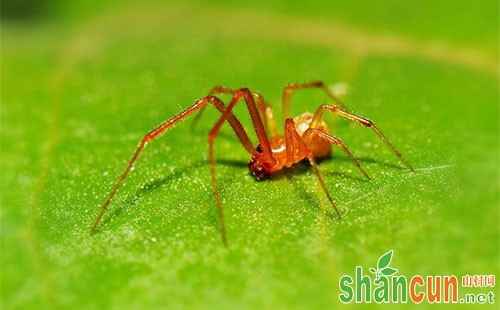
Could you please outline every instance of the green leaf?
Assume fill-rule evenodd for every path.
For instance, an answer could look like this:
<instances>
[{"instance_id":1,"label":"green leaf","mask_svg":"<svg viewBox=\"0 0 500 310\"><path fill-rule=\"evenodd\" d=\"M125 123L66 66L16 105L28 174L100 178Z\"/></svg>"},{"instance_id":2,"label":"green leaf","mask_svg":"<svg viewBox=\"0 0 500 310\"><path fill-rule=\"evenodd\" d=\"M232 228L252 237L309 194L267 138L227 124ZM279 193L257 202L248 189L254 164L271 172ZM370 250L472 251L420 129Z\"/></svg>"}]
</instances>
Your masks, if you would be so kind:
<instances>
[{"instance_id":1,"label":"green leaf","mask_svg":"<svg viewBox=\"0 0 500 310\"><path fill-rule=\"evenodd\" d=\"M390 276L398 272L398 270L390 267L386 267L381 270L381 272L385 277Z\"/></svg>"},{"instance_id":2,"label":"green leaf","mask_svg":"<svg viewBox=\"0 0 500 310\"><path fill-rule=\"evenodd\" d=\"M394 250L391 250L379 258L377 266L378 269L382 269L388 266L392 259L393 251Z\"/></svg>"},{"instance_id":3,"label":"green leaf","mask_svg":"<svg viewBox=\"0 0 500 310\"><path fill-rule=\"evenodd\" d=\"M409 275L422 271L433 275L485 273L499 277L499 172L498 1L328 1L254 0L242 5L234 1L44 1L51 5L34 5L13 11L2 8L1 28L0 155L0 309L178 309L292 308L329 309L344 306L337 298L338 280L345 275L355 277L356 266L370 267L376 257L393 248L399 268ZM316 175L307 161L273 175L270 180L256 181L247 170L249 155L226 123L215 141L216 170L229 244L224 247L211 187L207 136L220 114L209 106L193 131L188 118L148 144L107 211L95 236L88 235L106 198L146 133L209 93L214 85L258 90L274 110L281 133L285 126L280 112L284 84L321 80L340 93L348 110L372 120L415 168L411 173L371 129L324 112L332 134L342 140L372 179L366 180L342 149L333 145L331 157L317 162L327 188L343 215L339 221L318 184ZM322 90L293 90L291 115L316 111L321 104L333 102ZM244 103L238 103L234 111L255 144L255 134ZM226 105L231 98L221 95Z\"/></svg>"},{"instance_id":4,"label":"green leaf","mask_svg":"<svg viewBox=\"0 0 500 310\"><path fill-rule=\"evenodd\" d=\"M369 271L375 274L377 273L377 270L373 268L369 268Z\"/></svg>"}]
</instances>

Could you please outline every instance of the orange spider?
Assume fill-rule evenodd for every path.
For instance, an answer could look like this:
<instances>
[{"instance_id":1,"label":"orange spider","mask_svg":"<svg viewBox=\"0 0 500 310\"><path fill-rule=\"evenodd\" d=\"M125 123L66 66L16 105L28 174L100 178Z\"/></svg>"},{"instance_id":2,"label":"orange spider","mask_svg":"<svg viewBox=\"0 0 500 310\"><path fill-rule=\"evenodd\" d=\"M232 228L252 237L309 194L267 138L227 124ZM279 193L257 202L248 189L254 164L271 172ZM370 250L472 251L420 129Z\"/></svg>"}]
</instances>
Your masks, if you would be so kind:
<instances>
[{"instance_id":1,"label":"orange spider","mask_svg":"<svg viewBox=\"0 0 500 310\"><path fill-rule=\"evenodd\" d=\"M282 105L285 122L284 135L278 133L272 108L268 105L260 94L245 88L235 90L218 86L213 88L209 95L195 101L193 105L146 134L141 141L128 165L111 192L104 204L91 231L91 235L95 232L107 208L145 146L170 128L196 111L200 110L199 116L207 104L212 104L222 115L208 134L209 150L209 163L211 174L211 182L221 227L223 243L227 244L226 230L218 187L215 174L215 162L213 148L214 141L223 123L227 121L231 126L243 146L251 156L248 168L259 181L284 168L288 168L305 159L309 161L329 201L339 218L340 214L325 184L316 164L316 160L328 157L331 152L331 144L339 146L367 179L371 179L341 140L330 134L330 129L322 119L324 111L331 112L367 127L372 128L375 132L392 150L407 167L413 171L412 167L394 146L370 120L364 118L345 111L339 107L340 101L321 80L309 83L301 84L290 84L284 87ZM313 115L307 112L295 118L290 118L291 91L302 88L321 88L332 98L337 105L322 104ZM245 101L259 142L257 146L253 145L241 124L231 111L242 97ZM227 107L215 94L232 94L232 99Z\"/></svg>"}]
</instances>

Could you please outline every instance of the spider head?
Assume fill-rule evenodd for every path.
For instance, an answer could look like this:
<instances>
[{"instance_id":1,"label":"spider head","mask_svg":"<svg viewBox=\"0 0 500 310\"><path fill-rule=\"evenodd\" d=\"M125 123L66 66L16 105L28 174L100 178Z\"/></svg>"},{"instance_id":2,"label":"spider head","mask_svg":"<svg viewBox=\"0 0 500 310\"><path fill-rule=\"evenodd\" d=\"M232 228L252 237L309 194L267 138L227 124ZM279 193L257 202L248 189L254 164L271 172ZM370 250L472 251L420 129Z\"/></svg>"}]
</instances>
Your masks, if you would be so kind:
<instances>
[{"instance_id":1,"label":"spider head","mask_svg":"<svg viewBox=\"0 0 500 310\"><path fill-rule=\"evenodd\" d=\"M262 149L260 145L258 145L248 165L249 169L252 173L258 180L262 180L267 178L271 175L272 171L272 164L270 163L264 158Z\"/></svg>"}]
</instances>

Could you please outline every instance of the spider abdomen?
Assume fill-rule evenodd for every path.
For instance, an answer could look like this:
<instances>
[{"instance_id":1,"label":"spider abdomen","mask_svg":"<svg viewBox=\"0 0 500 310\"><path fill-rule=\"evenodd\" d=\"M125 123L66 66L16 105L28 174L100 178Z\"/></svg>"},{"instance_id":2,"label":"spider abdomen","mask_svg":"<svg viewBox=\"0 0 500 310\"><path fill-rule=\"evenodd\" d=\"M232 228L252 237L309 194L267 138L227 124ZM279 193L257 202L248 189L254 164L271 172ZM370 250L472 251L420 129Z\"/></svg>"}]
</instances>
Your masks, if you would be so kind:
<instances>
[{"instance_id":1,"label":"spider abdomen","mask_svg":"<svg viewBox=\"0 0 500 310\"><path fill-rule=\"evenodd\" d=\"M331 153L331 144L326 140L313 133L312 133L307 140L304 141L309 149L313 154L316 159L321 159L329 157ZM294 118L295 128L298 134L302 137L306 131L310 128L310 124L313 118L313 114L309 112L306 112ZM326 123L322 120L320 120L316 128L318 130L328 133L330 133L330 129Z\"/></svg>"}]
</instances>

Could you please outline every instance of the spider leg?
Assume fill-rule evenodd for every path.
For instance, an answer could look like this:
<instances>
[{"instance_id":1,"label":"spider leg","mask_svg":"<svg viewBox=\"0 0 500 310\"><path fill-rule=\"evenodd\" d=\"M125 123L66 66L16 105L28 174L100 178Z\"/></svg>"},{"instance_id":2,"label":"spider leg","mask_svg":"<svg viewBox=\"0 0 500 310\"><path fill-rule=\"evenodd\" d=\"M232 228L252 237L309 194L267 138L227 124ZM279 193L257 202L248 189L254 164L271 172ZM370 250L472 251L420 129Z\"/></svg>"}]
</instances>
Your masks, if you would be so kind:
<instances>
[{"instance_id":1,"label":"spider leg","mask_svg":"<svg viewBox=\"0 0 500 310\"><path fill-rule=\"evenodd\" d=\"M145 135L139 144L132 158L109 195L102 208L91 230L91 235L95 232L106 211L108 206L112 200L136 161L138 157L147 144L159 136L173 126L196 111L202 108L207 104L213 104L223 115L222 117L229 122L235 133L246 150L251 154L255 150L251 142L241 124L232 113L226 113L224 104L217 97L211 96L207 96L196 101L193 105L172 118L166 121ZM220 214L221 212L220 200L217 202L218 193L215 193L217 206ZM221 223L224 232L224 224L222 220Z\"/></svg>"},{"instance_id":2,"label":"spider leg","mask_svg":"<svg viewBox=\"0 0 500 310\"><path fill-rule=\"evenodd\" d=\"M275 120L273 111L270 105L266 103L262 95L257 92L251 91L254 98L257 103L257 107L262 120L267 131L273 136L278 134ZM216 86L212 88L209 94L210 95L227 94L234 95L238 90L221 86ZM195 116L192 122L192 128L194 128L201 116L204 111L205 107L202 107L198 113Z\"/></svg>"},{"instance_id":3,"label":"spider leg","mask_svg":"<svg viewBox=\"0 0 500 310\"><path fill-rule=\"evenodd\" d=\"M331 143L332 144L339 146L346 154L350 159L358 168L363 175L369 180L370 180L370 178L366 172L362 167L360 164L341 140L323 131L316 128L310 128L304 133L303 138L303 140L307 141L310 135L314 134Z\"/></svg>"},{"instance_id":4,"label":"spider leg","mask_svg":"<svg viewBox=\"0 0 500 310\"><path fill-rule=\"evenodd\" d=\"M220 94L233 94L236 90L222 86L217 86L213 87L208 96L214 96ZM194 116L191 126L193 128L195 127L204 111L206 106L204 106L199 109L198 113Z\"/></svg>"},{"instance_id":5,"label":"spider leg","mask_svg":"<svg viewBox=\"0 0 500 310\"><path fill-rule=\"evenodd\" d=\"M257 102L257 106L259 111L259 113L266 129L266 131L270 133L270 136L274 136L278 135L276 121L272 107L268 104L267 103L261 95L261 94L256 92L252 92L252 94Z\"/></svg>"},{"instance_id":6,"label":"spider leg","mask_svg":"<svg viewBox=\"0 0 500 310\"><path fill-rule=\"evenodd\" d=\"M328 190L317 166L314 156L298 133L297 133L293 119L290 118L285 121L285 136L287 155L287 166L297 162L297 159L303 158L303 156L307 157L314 171L323 190L334 210L339 218L341 218L341 215Z\"/></svg>"},{"instance_id":7,"label":"spider leg","mask_svg":"<svg viewBox=\"0 0 500 310\"><path fill-rule=\"evenodd\" d=\"M314 88L319 88L323 89L332 100L339 106L343 106L341 101L328 87L323 81L315 81L307 83L293 83L286 85L284 89L283 88L282 107L283 119L287 119L291 117L291 112L290 108L291 102L291 95L293 90L301 89Z\"/></svg>"},{"instance_id":8,"label":"spider leg","mask_svg":"<svg viewBox=\"0 0 500 310\"><path fill-rule=\"evenodd\" d=\"M340 109L338 106L324 104L320 106L314 115L309 128L316 128L322 117L323 113L325 110L355 122L367 127L371 128L379 137L396 155L412 172L413 168L409 162L405 160L401 154L396 148L386 137L375 124L371 121L362 117L353 114Z\"/></svg>"},{"instance_id":9,"label":"spider leg","mask_svg":"<svg viewBox=\"0 0 500 310\"><path fill-rule=\"evenodd\" d=\"M254 129L260 145L263 151L262 153L264 157L272 161L273 157L271 149L264 125L259 111L254 99L253 94L249 89L245 88L241 88L235 92L230 103L226 108L223 114L219 119L212 129L209 135L209 141L214 139L217 135L223 123L228 120L228 116L232 115L232 110L236 104L243 98L247 106L247 108L251 117Z\"/></svg>"}]
</instances>

